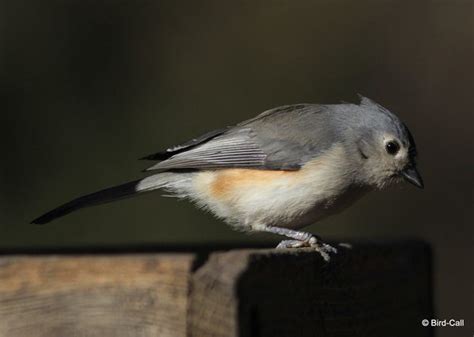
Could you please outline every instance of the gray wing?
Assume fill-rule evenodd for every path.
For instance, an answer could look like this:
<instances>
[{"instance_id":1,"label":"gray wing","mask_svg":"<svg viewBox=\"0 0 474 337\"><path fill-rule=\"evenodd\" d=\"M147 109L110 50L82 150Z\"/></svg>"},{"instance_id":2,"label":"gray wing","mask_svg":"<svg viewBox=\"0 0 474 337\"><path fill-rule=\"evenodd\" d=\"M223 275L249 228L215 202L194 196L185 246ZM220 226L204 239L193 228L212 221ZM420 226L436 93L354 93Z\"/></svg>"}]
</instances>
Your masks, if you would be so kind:
<instances>
[{"instance_id":1,"label":"gray wing","mask_svg":"<svg viewBox=\"0 0 474 337\"><path fill-rule=\"evenodd\" d=\"M328 127L330 106L303 104L284 106L266 111L256 117L229 128L209 133L210 137L199 137L199 142L190 146L180 147L178 152L146 170L201 169L238 168L250 168L284 170L297 170L308 161L331 146L334 142L334 135L329 131L333 129Z\"/></svg>"},{"instance_id":2,"label":"gray wing","mask_svg":"<svg viewBox=\"0 0 474 337\"><path fill-rule=\"evenodd\" d=\"M204 134L198 137L192 139L186 142L169 148L164 151L162 151L140 158L140 160L164 160L169 158L179 153L190 149L202 143L204 143L224 133L229 128L223 128L221 129L217 129Z\"/></svg>"},{"instance_id":3,"label":"gray wing","mask_svg":"<svg viewBox=\"0 0 474 337\"><path fill-rule=\"evenodd\" d=\"M263 167L267 156L260 147L254 140L255 136L250 128L234 129L232 131L216 137L200 145L183 152L178 153L172 156L168 159L158 163L146 170L194 169L210 169L232 167Z\"/></svg>"}]
</instances>

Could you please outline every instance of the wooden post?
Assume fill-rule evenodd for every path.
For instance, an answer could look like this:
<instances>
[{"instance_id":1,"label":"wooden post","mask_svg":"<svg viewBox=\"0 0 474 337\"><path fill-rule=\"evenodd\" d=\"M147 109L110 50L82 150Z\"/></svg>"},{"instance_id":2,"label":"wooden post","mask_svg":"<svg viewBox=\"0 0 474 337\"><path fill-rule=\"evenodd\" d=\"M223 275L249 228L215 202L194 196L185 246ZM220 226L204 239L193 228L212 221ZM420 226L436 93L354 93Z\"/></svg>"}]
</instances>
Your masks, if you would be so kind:
<instances>
[{"instance_id":1,"label":"wooden post","mask_svg":"<svg viewBox=\"0 0 474 337\"><path fill-rule=\"evenodd\" d=\"M357 244L350 250L343 249L326 264L317 253L310 250L241 249L205 253L173 253L50 255L5 255L0 258L0 337L61 337L65 336L118 337L158 337L291 336L432 336L432 330L421 326L421 319L432 317L431 288L431 256L427 245L417 242L395 244L365 245Z\"/></svg>"},{"instance_id":2,"label":"wooden post","mask_svg":"<svg viewBox=\"0 0 474 337\"><path fill-rule=\"evenodd\" d=\"M266 250L245 250L211 254L207 263L195 272L193 277L188 319L190 336L200 337L247 336L269 337L284 336L385 336L432 336L432 329L421 326L422 319L432 317L431 288L431 261L429 249L421 243L403 243L382 245L356 245L352 250L343 250L328 263L324 262L319 255L309 250L286 251Z\"/></svg>"}]
</instances>

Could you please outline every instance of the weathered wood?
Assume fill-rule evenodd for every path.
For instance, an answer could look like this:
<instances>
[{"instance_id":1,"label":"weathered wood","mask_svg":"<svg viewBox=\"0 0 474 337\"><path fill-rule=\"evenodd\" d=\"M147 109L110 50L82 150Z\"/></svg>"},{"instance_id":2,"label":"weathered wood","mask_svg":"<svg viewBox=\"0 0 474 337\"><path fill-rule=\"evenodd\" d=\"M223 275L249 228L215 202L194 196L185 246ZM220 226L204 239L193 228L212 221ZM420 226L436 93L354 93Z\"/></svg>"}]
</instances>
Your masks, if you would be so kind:
<instances>
[{"instance_id":1,"label":"weathered wood","mask_svg":"<svg viewBox=\"0 0 474 337\"><path fill-rule=\"evenodd\" d=\"M0 337L63 337L67 336L102 337L145 337L152 336L177 337L186 335L186 310L190 270L193 260L193 255L160 254L155 255L105 256L9 256L0 258Z\"/></svg>"},{"instance_id":2,"label":"weathered wood","mask_svg":"<svg viewBox=\"0 0 474 337\"><path fill-rule=\"evenodd\" d=\"M431 336L433 331L420 325L421 319L432 317L430 253L426 245L419 243L356 245L352 250L343 250L328 263L324 262L318 254L309 250L244 249L206 253L179 253L52 255L12 255L0 256L0 337L61 337L65 336L138 337L218 337L341 336Z\"/></svg>"},{"instance_id":3,"label":"weathered wood","mask_svg":"<svg viewBox=\"0 0 474 337\"><path fill-rule=\"evenodd\" d=\"M212 254L206 264L193 275L192 293L188 318L190 335L194 337L255 336L261 337L302 336L432 336L432 330L421 326L421 319L432 317L430 252L425 245L417 243L395 245L372 246L356 245L354 249L344 251L332 258L330 263L326 263L316 254L310 250L288 251L264 250L246 250Z\"/></svg>"}]
</instances>

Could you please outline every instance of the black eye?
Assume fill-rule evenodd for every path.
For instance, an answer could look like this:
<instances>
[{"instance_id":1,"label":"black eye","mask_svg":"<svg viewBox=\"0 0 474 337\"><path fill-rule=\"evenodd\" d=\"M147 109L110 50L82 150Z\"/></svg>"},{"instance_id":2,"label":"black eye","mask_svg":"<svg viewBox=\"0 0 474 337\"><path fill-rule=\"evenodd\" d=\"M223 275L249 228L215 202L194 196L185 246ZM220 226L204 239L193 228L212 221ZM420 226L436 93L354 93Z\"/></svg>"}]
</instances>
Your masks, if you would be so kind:
<instances>
[{"instance_id":1,"label":"black eye","mask_svg":"<svg viewBox=\"0 0 474 337\"><path fill-rule=\"evenodd\" d=\"M400 145L395 141L388 141L385 146L387 153L392 154L390 155L395 155L399 150L400 149Z\"/></svg>"}]
</instances>

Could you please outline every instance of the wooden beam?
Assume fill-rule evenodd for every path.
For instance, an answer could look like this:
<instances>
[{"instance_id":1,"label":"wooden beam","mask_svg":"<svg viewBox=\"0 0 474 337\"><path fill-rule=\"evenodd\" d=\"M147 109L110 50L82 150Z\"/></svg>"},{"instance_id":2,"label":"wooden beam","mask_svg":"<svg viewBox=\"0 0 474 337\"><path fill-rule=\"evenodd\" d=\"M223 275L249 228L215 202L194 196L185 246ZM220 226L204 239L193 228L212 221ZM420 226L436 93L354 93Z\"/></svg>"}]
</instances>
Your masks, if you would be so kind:
<instances>
[{"instance_id":1,"label":"wooden beam","mask_svg":"<svg viewBox=\"0 0 474 337\"><path fill-rule=\"evenodd\" d=\"M71 336L158 337L291 336L432 336L432 330L421 326L421 319L432 317L431 280L431 255L428 247L419 241L387 244L357 244L350 250L343 249L326 264L317 253L309 250L242 249L212 252L155 253L87 254L6 255L0 257L0 337L54 337Z\"/></svg>"},{"instance_id":2,"label":"wooden beam","mask_svg":"<svg viewBox=\"0 0 474 337\"><path fill-rule=\"evenodd\" d=\"M251 336L265 337L288 336L376 336L432 336L432 330L422 326L421 320L433 316L431 293L431 254L426 244L408 243L377 245L356 245L350 250L343 250L328 263L324 262L319 255L309 250L244 250L212 254L207 263L194 273L192 282L193 286L188 319L190 336L198 337Z\"/></svg>"},{"instance_id":3,"label":"wooden beam","mask_svg":"<svg viewBox=\"0 0 474 337\"><path fill-rule=\"evenodd\" d=\"M190 271L193 259L193 255L160 254L156 255L40 256L13 256L0 258L0 337L63 337L67 336L106 337L156 336L173 337L186 336L186 310Z\"/></svg>"}]
</instances>

